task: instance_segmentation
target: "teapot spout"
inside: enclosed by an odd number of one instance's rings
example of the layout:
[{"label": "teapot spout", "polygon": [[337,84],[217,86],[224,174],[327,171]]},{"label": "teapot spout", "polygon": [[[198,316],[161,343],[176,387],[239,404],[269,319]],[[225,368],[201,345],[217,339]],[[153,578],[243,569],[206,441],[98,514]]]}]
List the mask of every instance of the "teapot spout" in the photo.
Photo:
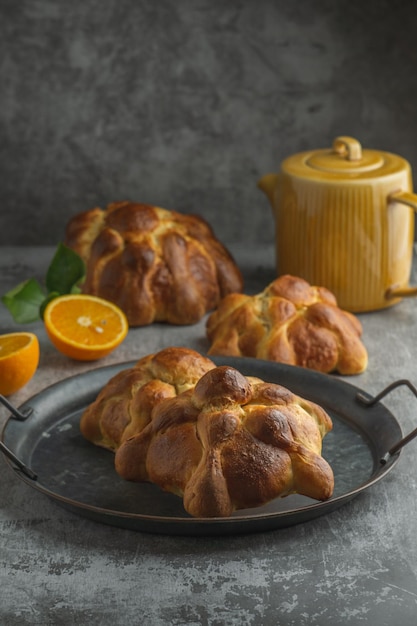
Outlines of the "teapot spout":
[{"label": "teapot spout", "polygon": [[258,182],[257,185],[267,196],[273,208],[274,206],[274,199],[275,191],[278,179],[278,174],[265,174]]}]

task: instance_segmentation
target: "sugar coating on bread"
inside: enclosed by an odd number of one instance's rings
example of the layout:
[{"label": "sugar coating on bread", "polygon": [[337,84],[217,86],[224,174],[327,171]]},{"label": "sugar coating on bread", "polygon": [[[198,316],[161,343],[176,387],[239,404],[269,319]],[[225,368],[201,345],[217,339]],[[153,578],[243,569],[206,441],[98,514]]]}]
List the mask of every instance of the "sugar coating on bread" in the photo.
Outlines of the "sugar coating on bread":
[{"label": "sugar coating on bread", "polygon": [[359,374],[366,369],[368,361],[367,351],[361,339],[362,327],[359,319],[352,314],[339,308],[334,294],[323,287],[312,286],[303,279],[285,274],[276,279],[262,292],[253,296],[236,293],[225,296],[215,311],[208,317],[206,329],[210,345],[208,355],[244,356],[260,358],[303,367],[326,373],[337,371],[344,375]]},{"label": "sugar coating on bread", "polygon": [[321,407],[296,395],[285,387],[242,375],[237,369],[227,366],[219,366],[204,374],[193,389],[158,404],[154,409],[151,422],[138,434],[124,441],[115,454],[115,468],[120,476],[131,481],[148,481],[182,497],[185,510],[194,517],[225,517],[237,510],[261,506],[275,498],[297,493],[319,500],[326,500],[332,495],[334,484],[333,470],[321,455],[323,436],[333,428],[331,418]]},{"label": "sugar coating on bread", "polygon": [[132,367],[120,372],[110,379],[100,392],[95,400],[86,408],[81,417],[80,428],[84,437],[96,445],[115,451],[123,440],[139,432],[149,423],[155,405],[164,399],[173,397],[193,387],[201,377],[215,365],[212,361],[193,350],[182,347],[169,347],[156,353],[145,356]]},{"label": "sugar coating on bread", "polygon": [[107,209],[95,208],[78,214],[69,221],[66,228],[65,243],[79,254],[86,264],[86,278],[82,288],[84,293],[102,297],[117,304],[125,313],[131,326],[140,326],[158,322],[166,322],[179,325],[196,323],[208,312],[214,309],[222,297],[229,293],[242,291],[243,282],[241,273],[230,253],[215,236],[211,227],[203,218],[144,204],[125,201],[108,205]]}]

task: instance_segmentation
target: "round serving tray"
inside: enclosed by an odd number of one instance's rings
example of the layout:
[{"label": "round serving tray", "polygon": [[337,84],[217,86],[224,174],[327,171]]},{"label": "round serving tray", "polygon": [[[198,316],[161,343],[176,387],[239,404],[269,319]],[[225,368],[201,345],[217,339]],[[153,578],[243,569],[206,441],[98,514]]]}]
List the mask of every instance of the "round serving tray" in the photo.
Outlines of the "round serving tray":
[{"label": "round serving tray", "polygon": [[257,532],[280,528],[311,520],[336,509],[385,476],[397,462],[401,450],[381,462],[386,453],[402,439],[401,428],[392,413],[380,402],[366,407],[358,398],[368,396],[363,391],[339,378],[296,367],[256,359],[223,357],[212,359],[218,364],[228,364],[247,374],[286,386],[295,393],[319,404],[329,413],[333,421],[333,429],[323,440],[323,455],[332,467],[336,479],[333,497],[322,503],[303,496],[294,495],[275,500],[263,507],[238,511],[228,518],[193,518],[185,512],[180,497],[160,491],[155,485],[130,483],[120,478],[114,470],[113,453],[95,446],[84,439],[78,430],[81,413],[91,403],[108,380],[118,372],[133,366],[136,361],[105,367],[66,379],[46,389],[18,408],[23,413],[31,411],[30,416],[22,422],[10,417],[3,429],[2,441],[21,463],[36,475],[35,480],[20,470],[12,460],[7,461],[24,482],[72,512],[95,521],[138,531],[182,535],[213,535]]}]

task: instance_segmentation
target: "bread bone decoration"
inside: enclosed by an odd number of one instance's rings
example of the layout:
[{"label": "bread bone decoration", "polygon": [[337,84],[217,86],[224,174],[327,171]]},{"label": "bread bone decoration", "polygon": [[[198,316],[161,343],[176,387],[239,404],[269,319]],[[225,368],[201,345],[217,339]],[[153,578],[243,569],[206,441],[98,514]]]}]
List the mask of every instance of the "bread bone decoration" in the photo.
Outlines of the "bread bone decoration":
[{"label": "bread bone decoration", "polygon": [[153,206],[125,201],[108,205],[107,209],[95,208],[74,216],[67,225],[65,243],[79,254],[86,264],[86,278],[81,291],[112,301],[124,311],[131,326],[140,326],[158,322],[166,322],[174,324],[194,324],[216,307],[220,299],[229,293],[242,291],[243,283],[241,273],[228,251],[216,238],[210,226],[201,217],[183,214]]},{"label": "bread bone decoration", "polygon": [[208,354],[253,357],[304,367],[327,373],[337,371],[343,375],[359,374],[366,369],[368,361],[367,351],[361,340],[362,328],[360,321],[354,315],[339,308],[335,297],[327,288],[312,286],[301,278],[284,275],[271,282],[263,292],[253,296],[241,294],[231,294],[225,297],[207,320],[207,336],[211,344]]},{"label": "bread bone decoration", "polygon": [[115,454],[115,468],[120,476],[130,481],[150,481],[165,490],[182,496],[185,510],[194,517],[222,517],[231,515],[235,510],[261,506],[275,498],[297,493],[320,500],[328,499],[333,493],[334,479],[331,468],[321,455],[322,438],[332,427],[331,419],[321,407],[298,396],[282,386],[245,376],[232,367],[222,366],[212,369],[201,378],[194,388],[171,399],[165,400],[155,406],[151,421],[141,433],[124,441]]},{"label": "bread bone decoration", "polygon": [[100,392],[94,402],[87,407],[81,416],[80,425],[81,432],[86,439],[97,445],[114,451],[123,440],[142,430],[149,423],[154,406],[163,399],[173,397],[193,387],[203,374],[216,366],[213,362],[191,349],[179,347],[170,347],[153,354],[147,355],[138,361],[134,367],[121,371],[109,380]]}]

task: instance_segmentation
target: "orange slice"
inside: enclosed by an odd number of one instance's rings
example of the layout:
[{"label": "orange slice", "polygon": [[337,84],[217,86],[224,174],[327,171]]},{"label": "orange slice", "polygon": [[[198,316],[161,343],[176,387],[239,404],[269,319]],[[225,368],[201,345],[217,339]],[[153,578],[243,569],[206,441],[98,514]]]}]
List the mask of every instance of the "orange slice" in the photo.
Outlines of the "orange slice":
[{"label": "orange slice", "polygon": [[38,339],[33,333],[23,332],[18,332],[0,335],[0,394],[7,396],[13,394],[24,386],[32,378],[38,367],[40,352]]},{"label": "orange slice", "polygon": [[46,307],[44,313],[44,320],[45,328],[49,338],[56,348],[65,355],[74,359],[83,361],[94,360],[104,357],[116,348],[126,337],[128,330],[128,323],[125,314],[114,304],[98,297],[81,294],[59,296],[51,301]]}]

